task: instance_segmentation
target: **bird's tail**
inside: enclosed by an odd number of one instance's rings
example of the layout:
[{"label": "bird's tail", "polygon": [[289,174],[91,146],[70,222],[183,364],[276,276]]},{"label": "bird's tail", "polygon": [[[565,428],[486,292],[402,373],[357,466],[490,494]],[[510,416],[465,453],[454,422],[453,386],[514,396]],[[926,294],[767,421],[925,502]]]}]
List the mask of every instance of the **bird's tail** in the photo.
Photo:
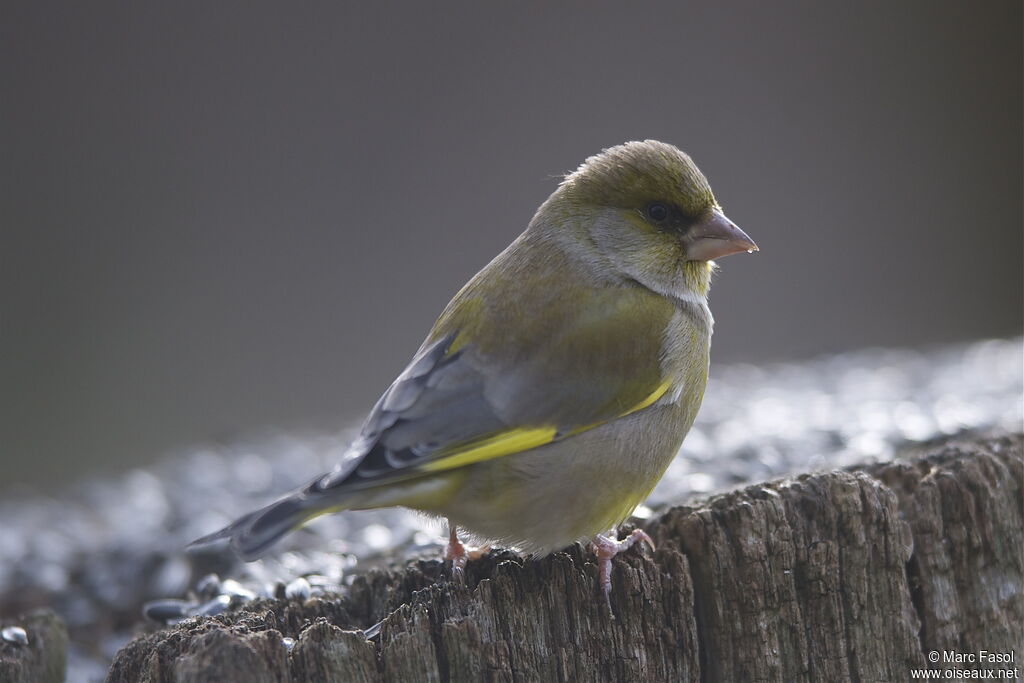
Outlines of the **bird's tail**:
[{"label": "bird's tail", "polygon": [[311,485],[293,493],[267,506],[246,515],[220,530],[202,537],[189,544],[189,548],[205,545],[229,538],[231,547],[243,560],[250,561],[257,559],[286,534],[298,528],[315,517],[348,507],[342,497],[320,493],[311,495]]}]

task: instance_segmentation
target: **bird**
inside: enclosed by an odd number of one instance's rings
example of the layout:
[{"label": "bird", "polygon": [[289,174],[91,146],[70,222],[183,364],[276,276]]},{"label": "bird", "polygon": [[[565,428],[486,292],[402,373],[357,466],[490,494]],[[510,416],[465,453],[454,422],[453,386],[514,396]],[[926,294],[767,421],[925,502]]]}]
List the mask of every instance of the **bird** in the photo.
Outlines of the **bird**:
[{"label": "bird", "polygon": [[640,528],[619,541],[617,529],[652,491],[679,450],[697,415],[706,388],[713,321],[707,298],[717,258],[759,249],[725,214],[706,179],[689,156],[671,144],[646,139],[618,144],[590,157],[563,178],[517,238],[459,290],[444,309],[409,364],[378,400],[334,469],[288,495],[191,544],[202,545],[225,539],[245,561],[261,557],[281,538],[319,515],[341,511],[403,506],[448,521],[449,537],[443,556],[459,577],[470,556],[458,533],[540,557],[578,542],[588,543],[598,563],[598,588],[610,604],[612,558],[639,542],[655,545]]}]

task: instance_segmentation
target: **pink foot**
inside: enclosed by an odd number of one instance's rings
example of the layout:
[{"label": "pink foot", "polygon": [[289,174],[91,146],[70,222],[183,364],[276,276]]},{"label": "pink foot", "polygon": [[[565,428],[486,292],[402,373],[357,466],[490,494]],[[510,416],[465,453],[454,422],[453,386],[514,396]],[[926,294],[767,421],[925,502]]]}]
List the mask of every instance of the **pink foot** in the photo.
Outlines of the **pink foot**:
[{"label": "pink foot", "polygon": [[453,578],[461,584],[464,579],[464,573],[467,562],[471,559],[477,559],[486,553],[490,549],[488,545],[478,548],[467,549],[458,538],[456,526],[449,521],[449,540],[445,548],[443,556],[444,561],[450,562]]},{"label": "pink foot", "polygon": [[463,580],[464,570],[468,560],[468,554],[465,547],[458,538],[456,527],[449,522],[449,540],[444,551],[443,558],[446,562],[450,562],[453,578],[461,584]]},{"label": "pink foot", "polygon": [[597,557],[599,573],[599,585],[603,592],[606,602],[610,606],[612,560],[616,555],[629,549],[639,541],[647,543],[653,550],[655,546],[652,539],[642,529],[635,529],[622,541],[615,540],[615,535],[612,531],[610,536],[598,535],[590,542],[590,549]]}]

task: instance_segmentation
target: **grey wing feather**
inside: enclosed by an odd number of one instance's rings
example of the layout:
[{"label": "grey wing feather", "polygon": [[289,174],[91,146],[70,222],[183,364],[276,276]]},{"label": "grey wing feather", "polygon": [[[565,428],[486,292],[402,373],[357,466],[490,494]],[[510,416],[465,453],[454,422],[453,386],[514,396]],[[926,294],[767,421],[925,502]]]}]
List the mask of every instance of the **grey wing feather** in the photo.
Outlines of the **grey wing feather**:
[{"label": "grey wing feather", "polygon": [[358,438],[335,470],[320,479],[317,486],[320,490],[333,489],[343,486],[357,488],[411,475],[414,467],[430,460],[432,455],[447,447],[499,432],[508,427],[495,413],[485,396],[486,378],[463,351],[447,353],[455,335],[449,335],[424,347],[380,399],[366,420]]}]

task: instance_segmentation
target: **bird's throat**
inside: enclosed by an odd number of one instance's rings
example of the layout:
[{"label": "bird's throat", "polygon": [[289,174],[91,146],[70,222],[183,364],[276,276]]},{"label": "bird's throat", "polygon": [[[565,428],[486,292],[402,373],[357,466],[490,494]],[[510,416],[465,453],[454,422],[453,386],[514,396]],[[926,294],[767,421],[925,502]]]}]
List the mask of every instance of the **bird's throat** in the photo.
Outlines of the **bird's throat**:
[{"label": "bird's throat", "polygon": [[704,298],[708,295],[713,274],[717,267],[713,261],[687,261],[683,263],[681,277],[682,275],[682,290]]}]

